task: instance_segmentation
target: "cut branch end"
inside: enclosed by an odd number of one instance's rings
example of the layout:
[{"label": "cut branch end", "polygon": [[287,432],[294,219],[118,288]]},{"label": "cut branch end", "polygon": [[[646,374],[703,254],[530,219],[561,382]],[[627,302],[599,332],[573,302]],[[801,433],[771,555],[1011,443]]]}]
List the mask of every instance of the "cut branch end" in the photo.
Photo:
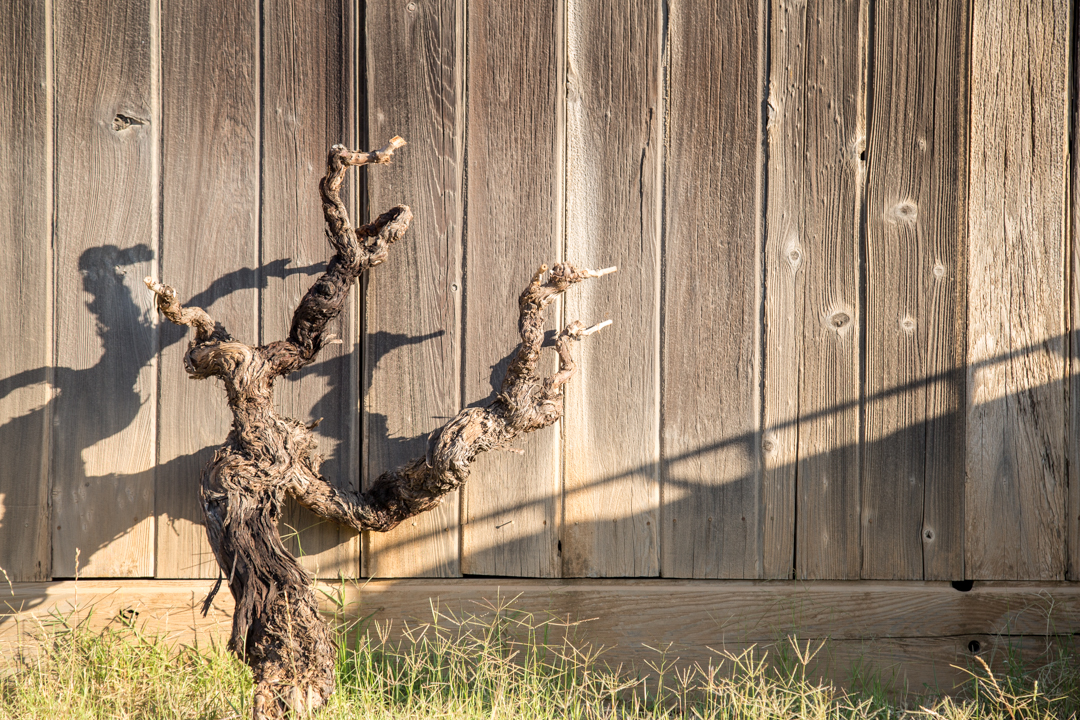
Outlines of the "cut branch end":
[{"label": "cut branch end", "polygon": [[587,276],[592,277],[600,277],[609,274],[617,272],[617,266],[612,266],[598,270],[586,270]]},{"label": "cut branch end", "polygon": [[597,332],[610,325],[613,323],[613,320],[609,319],[602,322],[592,326],[580,332],[580,336],[587,336]]},{"label": "cut branch end", "polygon": [[149,289],[157,295],[169,297],[175,297],[175,290],[161,283],[152,277],[148,276],[144,278],[144,282]]}]

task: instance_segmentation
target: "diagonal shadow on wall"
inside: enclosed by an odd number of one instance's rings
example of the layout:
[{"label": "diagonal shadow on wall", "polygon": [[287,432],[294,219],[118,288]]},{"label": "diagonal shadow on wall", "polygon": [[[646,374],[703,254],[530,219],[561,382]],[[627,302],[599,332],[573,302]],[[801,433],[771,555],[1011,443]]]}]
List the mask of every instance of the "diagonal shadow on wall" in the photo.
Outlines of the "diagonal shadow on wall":
[{"label": "diagonal shadow on wall", "polygon": [[[130,342],[131,333],[151,333],[154,322],[141,311],[123,280],[123,268],[149,259],[152,251],[144,245],[124,250],[109,245],[88,249],[80,259],[83,286],[90,298],[86,309],[94,317],[103,352],[91,368],[37,368],[0,380],[0,399],[27,386],[51,381],[55,392],[49,403],[0,425],[0,447],[17,447],[43,426],[43,414],[54,419],[54,433],[68,433],[68,423],[81,423],[79,439],[86,447],[123,430],[144,403],[134,384],[138,370],[152,359],[153,353],[130,357]],[[663,460],[662,466],[643,465],[592,480],[578,492],[587,492],[635,474],[659,476],[664,487],[664,504],[657,520],[684,515],[698,500],[699,484],[680,473],[682,464],[706,462],[711,454],[735,448],[753,459],[759,454],[760,436],[755,433],[730,437]],[[857,402],[802,416],[797,422],[812,421],[940,382],[963,389],[970,371],[1005,363],[1029,354],[1046,353],[1047,347],[1066,348],[1077,339],[1066,337],[1006,353],[971,366],[890,389]],[[926,443],[924,437],[958,435],[956,452],[963,452],[966,405],[954,411],[863,444],[862,451],[888,456]],[[259,287],[266,278],[317,272],[321,267],[289,268],[287,259],[256,268],[244,268],[223,276],[187,302],[209,308],[215,300],[239,290]],[[432,340],[443,334],[439,331],[418,336],[384,334],[373,343],[382,353],[368,369],[363,388],[369,388],[374,366],[382,356],[400,347]],[[928,544],[924,526],[913,527],[896,541],[908,564],[921,566]],[[1062,558],[1066,540],[1064,488],[1058,488],[1045,495],[1045,514],[1059,524],[1048,531],[1059,539]],[[836,545],[861,548],[864,524],[871,519],[864,505],[842,509],[851,519],[852,536],[836,538]],[[732,493],[758,493],[761,515],[739,521],[760,526],[766,513],[757,474],[727,480]],[[368,418],[371,436],[423,453],[425,437],[385,438],[386,417],[375,415]],[[964,525],[964,464],[960,462],[950,477],[941,478],[960,513],[952,522]],[[747,550],[729,538],[747,536],[748,528],[718,528],[712,547],[718,553]],[[811,475],[835,463],[830,453],[850,453],[851,448],[836,448],[821,456],[800,458],[797,472]],[[953,543],[947,552],[964,554],[962,526],[948,531],[937,527],[930,544]],[[331,378],[330,393],[337,392],[332,380],[340,375],[344,358],[313,365],[304,372]],[[161,350],[185,339],[186,330],[164,323],[159,330]],[[213,452],[214,444],[199,452],[169,461],[189,467],[201,466]],[[1004,482],[994,502],[1006,508],[1020,502],[1016,489]],[[1060,381],[1024,393],[1065,397],[1066,389]],[[124,365],[133,371],[123,375],[104,371],[121,353],[128,353]],[[107,422],[87,423],[84,419],[98,417],[95,408],[106,402],[113,406]],[[492,368],[492,389],[498,387],[510,354]],[[874,513],[900,512],[885,497]],[[1064,413],[1059,427],[1045,427],[1046,432],[1065,437]],[[1033,561],[1020,551],[1010,562],[1020,566]],[[198,474],[190,472],[191,486],[182,491],[197,494]],[[18,508],[10,508],[0,525],[16,520]],[[990,402],[1011,401],[1021,405],[1025,399],[1003,395]],[[97,478],[84,470],[79,480],[92,486]],[[795,573],[799,562],[797,546],[791,563]],[[326,469],[330,475],[335,459],[329,457]],[[482,457],[475,465],[477,473],[483,473]],[[500,515],[526,508],[500,509]],[[154,468],[144,478],[152,485]],[[18,482],[18,478],[4,477],[4,483]],[[91,554],[99,548],[84,548],[82,552]],[[69,392],[75,387],[93,392]],[[795,503],[793,494],[784,501]],[[201,524],[199,516],[189,520]]]},{"label": "diagonal shadow on wall", "polygon": [[[776,473],[826,478],[842,461],[860,462],[860,455],[877,455],[884,466],[911,467],[906,455],[914,448],[953,458],[935,468],[930,461],[920,477],[894,477],[863,494],[858,503],[838,509],[849,521],[842,526],[848,533],[831,539],[838,552],[853,552],[857,577],[918,580],[925,579],[954,580],[981,576],[978,567],[965,572],[965,529],[990,522],[1003,525],[995,535],[1009,539],[993,572],[1003,579],[1022,578],[1032,567],[1064,580],[1068,533],[1068,489],[1049,457],[1047,469],[1036,481],[1019,483],[1013,480],[1029,470],[1019,466],[1025,461],[1004,448],[995,477],[974,479],[988,496],[984,504],[994,508],[994,518],[971,518],[965,511],[968,405],[964,402],[969,374],[994,370],[1028,356],[1063,352],[1080,341],[1076,332],[896,387],[853,402],[831,406],[768,429],[774,431],[809,422],[820,421],[875,403],[891,400],[935,386],[949,386],[959,399],[953,410],[853,446],[837,447],[773,469]],[[692,464],[708,463],[711,455],[732,451],[746,454],[751,467],[758,465],[762,438],[760,433],[744,433],[663,458],[660,464],[641,465],[600,477],[565,493],[590,493],[633,476],[658,476],[664,488],[659,516],[647,509],[641,514],[640,522],[671,522],[673,518],[693,516],[701,500],[700,471],[684,474],[680,470]],[[697,550],[717,553],[754,551],[746,536],[762,527],[773,508],[765,506],[759,473],[727,479],[721,491],[738,497],[750,492],[758,497],[759,517],[730,519],[735,528],[717,522]],[[973,411],[994,410],[993,406],[1032,408],[1039,398],[1054,399],[1058,415],[1048,412],[1037,420],[1039,433],[1048,438],[1058,438],[1062,452],[1066,438],[1066,378],[1010,394],[1003,389],[973,406]],[[470,517],[473,523],[504,521],[516,512],[524,514],[540,500],[500,508],[497,514]],[[800,492],[813,492],[795,484],[783,499],[787,517],[796,518]],[[431,538],[421,535],[384,546],[421,550]],[[886,562],[864,558],[867,545],[888,545]],[[797,540],[790,558],[790,577],[804,577]],[[802,532],[815,533],[814,519],[801,516]],[[474,477],[485,473],[485,458],[480,456],[473,466]],[[520,535],[511,542],[523,549],[530,547],[530,536]],[[927,503],[947,504],[936,517],[926,510]],[[872,525],[883,518],[891,521],[887,530],[878,532]],[[528,482],[529,478],[500,478],[491,482]],[[505,360],[493,367],[493,394],[499,369]],[[917,508],[903,505],[913,496],[920,499]],[[758,538],[758,573],[763,552]],[[865,478],[856,467],[855,474],[865,486]],[[930,439],[936,439],[938,448],[929,448]],[[495,534],[487,533],[492,542],[500,542]],[[1010,438],[1002,436],[1001,442],[1008,446]],[[954,570],[936,571],[943,566]]]},{"label": "diagonal shadow on wall", "polygon": [[[0,426],[0,448],[19,448],[26,437],[39,433],[48,417],[54,436],[76,443],[70,454],[82,456],[87,449],[120,433],[134,421],[145,401],[137,386],[138,374],[160,350],[145,340],[153,335],[154,321],[136,303],[125,275],[132,266],[151,260],[152,250],[141,244],[127,249],[107,245],[88,249],[78,259],[83,289],[88,296],[87,307],[103,350],[94,365],[84,368],[42,367],[0,379],[0,399],[27,386],[48,382],[54,388],[50,401],[31,412],[11,419]],[[209,307],[217,300],[236,291],[260,287],[269,278],[317,271],[320,267],[288,268],[286,259],[255,268],[243,268],[223,275],[209,287],[189,299],[188,304]],[[187,467],[212,455],[213,447],[190,456],[183,456],[127,479],[137,486],[153,489],[155,472],[175,463]],[[93,495],[96,484],[114,479],[107,475],[96,475],[82,463],[71,485]],[[161,351],[187,338],[187,329],[164,323],[159,331]],[[129,532],[133,525],[146,519],[117,512],[121,525],[112,535],[113,539]],[[0,524],[19,521],[17,508],[0,518]],[[84,566],[97,548],[78,548]],[[1,473],[1,484],[18,483],[22,479]],[[197,495],[198,473],[193,474],[190,492]],[[95,518],[79,518],[83,522],[94,522]],[[44,453],[47,443],[35,450]]]}]

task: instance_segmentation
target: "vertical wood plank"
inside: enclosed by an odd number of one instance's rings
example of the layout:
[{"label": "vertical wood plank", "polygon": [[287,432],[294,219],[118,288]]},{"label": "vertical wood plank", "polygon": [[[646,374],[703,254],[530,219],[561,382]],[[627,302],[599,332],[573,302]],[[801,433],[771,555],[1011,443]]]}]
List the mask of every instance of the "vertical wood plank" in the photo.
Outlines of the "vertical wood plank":
[{"label": "vertical wood plank", "polygon": [[795,573],[801,579],[845,579],[859,576],[860,299],[859,288],[861,190],[864,178],[866,9],[861,3],[773,0],[771,11],[771,59],[768,107],[768,187],[766,245],[765,434],[763,440],[766,476],[765,574],[780,577],[789,566],[790,546],[782,535],[790,530],[792,504],[796,512]]},{"label": "vertical wood plank", "polygon": [[1080,580],[1080,49],[1080,13],[1074,7],[1072,33],[1069,46],[1072,50],[1072,90],[1070,154],[1072,161],[1070,176],[1071,220],[1070,236],[1071,270],[1069,274],[1071,289],[1069,318],[1071,326],[1070,339],[1070,384],[1068,390],[1069,404],[1068,445],[1069,491],[1067,525],[1069,549],[1068,556],[1067,579],[1075,581]]},{"label": "vertical wood plank", "polygon": [[[426,436],[460,410],[461,309],[463,205],[462,195],[464,106],[463,43],[464,20],[462,0],[418,0],[414,2],[371,0],[367,3],[368,146],[380,147],[396,133],[409,142],[392,164],[367,170],[368,206],[373,216],[401,203],[411,206],[415,218],[405,239],[391,250],[389,261],[373,270],[367,279],[364,338],[364,483],[370,483],[382,472],[426,453]],[[441,505],[385,534],[367,533],[363,545],[365,574],[375,577],[459,576],[459,499],[455,494],[445,497]]]},{"label": "vertical wood plank", "polygon": [[[161,275],[188,303],[204,307],[237,338],[254,344],[257,340],[259,157],[259,10],[256,0],[224,4],[206,0],[162,0],[162,244]],[[217,577],[218,568],[205,537],[199,493],[200,472],[227,435],[232,423],[220,382],[194,382],[184,371],[182,358],[192,331],[166,323],[161,328],[162,350],[158,487],[158,577]]]},{"label": "vertical wood plank", "polygon": [[154,476],[157,385],[157,324],[142,278],[153,273],[157,230],[155,198],[158,185],[156,164],[158,116],[154,113],[156,27],[151,23],[153,9],[149,0],[135,0],[121,5],[58,3],[53,6],[55,69],[55,145],[56,361],[55,380],[58,392],[53,408],[53,576],[81,576],[115,577],[148,576],[154,573]]},{"label": "vertical wood plank", "polygon": [[662,573],[665,577],[754,578],[762,576],[760,504],[760,306],[761,140],[763,11],[759,1],[736,2],[677,2],[671,4],[668,137],[665,177],[666,217],[663,323],[663,494]]},{"label": "vertical wood plank", "polygon": [[1063,577],[1065,565],[1065,352],[1065,167],[1067,127],[1068,3],[1063,0],[1029,3],[1018,0],[977,0],[973,5],[972,68],[972,114],[969,216],[968,357],[968,418],[966,517],[966,577],[973,579],[1055,580]]},{"label": "vertical wood plank", "polygon": [[9,340],[0,347],[0,447],[5,455],[0,467],[0,565],[10,582],[48,580],[50,572],[48,441],[50,428],[52,293],[51,225],[52,213],[50,82],[48,21],[44,4],[30,0],[16,0],[0,9],[0,94],[0,232],[6,250],[0,255],[0,286],[6,289],[0,308],[0,324]]},{"label": "vertical wood plank", "polygon": [[963,578],[963,499],[964,387],[965,257],[968,96],[968,6],[933,0],[889,0],[876,4],[874,24],[873,102],[868,143],[867,194],[865,442],[862,484],[862,578],[954,580]]},{"label": "vertical wood plank", "polygon": [[660,183],[663,113],[660,95],[660,8],[653,2],[618,3],[569,1],[567,11],[567,127],[566,258],[580,267],[599,268],[617,265],[619,273],[573,288],[564,299],[566,321],[580,320],[587,325],[612,317],[614,325],[574,347],[579,372],[567,390],[565,405],[565,456],[562,575],[568,577],[656,576],[659,571],[658,522],[659,498],[659,400]]},{"label": "vertical wood plank", "polygon": [[[348,3],[337,0],[297,3],[281,0],[265,0],[263,15],[262,172],[261,257],[267,266],[288,258],[292,268],[326,263],[331,251],[326,241],[318,184],[325,171],[325,155],[335,142],[355,147],[355,138],[351,136],[354,100],[347,76],[350,57]],[[332,330],[343,342],[324,349],[317,363],[277,384],[276,395],[279,412],[306,422],[323,419],[315,433],[325,460],[321,468],[323,475],[341,487],[359,488],[359,373],[357,304],[355,296]],[[307,568],[322,577],[355,577],[359,574],[360,535],[290,503],[280,523],[289,547]],[[287,336],[293,312],[314,278],[306,273],[278,275],[268,271],[261,295],[261,336],[264,343]]]},{"label": "vertical wood plank", "polygon": [[[517,298],[539,266],[561,260],[562,158],[564,138],[560,113],[563,6],[559,0],[531,3],[508,3],[476,0],[468,4],[468,93],[467,164],[469,217],[465,259],[467,271],[466,286],[464,397],[466,405],[483,404],[493,399],[519,341]],[[478,459],[464,493],[462,568],[466,574],[548,577],[559,576],[558,537],[560,477],[559,428],[550,428],[524,437],[518,445],[524,454],[494,451]],[[541,363],[540,374],[550,373],[556,365],[549,356]],[[548,314],[550,328],[560,315],[557,303]]]}]

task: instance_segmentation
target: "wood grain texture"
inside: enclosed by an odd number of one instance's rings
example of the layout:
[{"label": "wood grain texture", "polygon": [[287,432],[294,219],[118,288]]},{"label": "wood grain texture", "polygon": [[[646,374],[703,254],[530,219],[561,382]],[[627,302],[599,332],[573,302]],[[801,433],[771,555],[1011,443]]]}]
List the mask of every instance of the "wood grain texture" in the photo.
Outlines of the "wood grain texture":
[{"label": "wood grain texture", "polygon": [[0,256],[0,287],[5,288],[5,299],[0,305],[0,324],[7,338],[0,349],[0,442],[5,459],[0,464],[0,567],[11,581],[44,580],[50,576],[49,486],[48,467],[50,419],[52,340],[52,266],[51,243],[52,200],[51,155],[52,146],[51,89],[46,9],[41,3],[17,0],[0,9],[0,91],[0,234],[5,250]]},{"label": "wood grain texture", "polygon": [[655,2],[618,3],[569,1],[567,9],[566,258],[579,266],[591,268],[618,267],[618,273],[574,287],[564,298],[565,319],[591,325],[611,317],[613,325],[574,348],[579,373],[566,388],[562,569],[563,577],[656,576],[659,572],[659,399],[660,185],[663,139],[663,110],[660,94],[660,13]]},{"label": "wood grain texture", "polygon": [[1070,341],[1070,384],[1068,389],[1069,405],[1068,433],[1069,443],[1069,491],[1067,519],[1068,556],[1067,579],[1075,581],[1080,580],[1080,65],[1080,54],[1077,49],[1077,41],[1080,36],[1080,13],[1073,11],[1072,73],[1071,141],[1070,150],[1072,162],[1070,177],[1071,220],[1070,241],[1070,253],[1071,269],[1069,275],[1071,286],[1069,319],[1071,324]]},{"label": "wood grain texture", "polygon": [[766,576],[781,577],[790,565],[790,546],[784,534],[792,532],[791,508],[795,510],[794,570],[797,578],[855,578],[859,576],[859,418],[861,309],[859,267],[861,259],[859,229],[864,177],[866,10],[861,4],[774,0],[771,9],[771,59],[768,104],[768,190],[765,256],[765,391],[764,424]]},{"label": "wood grain texture", "polygon": [[[368,206],[373,216],[401,203],[409,205],[415,216],[408,235],[390,251],[390,259],[369,274],[365,296],[363,348],[364,376],[363,461],[365,485],[382,473],[426,453],[426,435],[456,415],[460,407],[463,198],[462,194],[464,109],[464,20],[462,0],[404,3],[382,0],[367,2],[368,146],[379,147],[396,134],[409,141],[391,165],[367,170]],[[445,498],[440,506],[384,534],[368,533],[364,540],[364,574],[374,577],[459,576],[459,500],[455,493]]]},{"label": "wood grain texture", "polygon": [[[299,4],[280,0],[266,0],[263,5],[261,257],[264,265],[286,258],[297,268],[324,264],[332,251],[325,240],[322,210],[317,187],[325,171],[325,155],[335,142],[357,148],[353,130],[355,99],[348,78],[351,47],[349,36],[351,3],[329,0]],[[325,461],[320,472],[341,487],[359,488],[359,407],[358,288],[332,330],[343,341],[322,351],[316,364],[276,384],[277,404],[283,414],[307,422],[323,419],[316,433]],[[309,570],[322,577],[359,576],[360,535],[290,503],[282,519],[282,533],[289,536],[287,545]],[[302,272],[280,276],[268,272],[260,302],[262,343],[287,337],[294,309],[315,278]],[[355,202],[349,210],[355,219]],[[347,187],[343,196],[352,197]]]},{"label": "wood grain texture", "polygon": [[156,160],[159,116],[154,111],[157,78],[151,2],[139,0],[121,5],[60,3],[53,7],[53,43],[55,58],[55,161],[56,355],[55,382],[58,394],[53,405],[52,501],[53,577],[88,576],[151,576],[154,571],[154,478],[157,384],[157,327],[142,277],[152,274],[157,236],[156,197],[158,182]]},{"label": "wood grain texture", "polygon": [[[540,265],[561,260],[562,168],[563,139],[557,109],[563,89],[560,72],[562,12],[560,0],[531,3],[507,3],[477,0],[469,4],[467,169],[469,218],[465,252],[466,286],[464,404],[487,404],[501,385],[507,365],[520,340],[517,331],[517,298]],[[463,494],[462,571],[468,574],[546,577],[559,576],[558,542],[560,462],[558,429],[552,428],[532,434],[518,445],[523,454],[494,451],[477,460]],[[550,375],[556,368],[553,355],[541,360],[539,374]],[[561,314],[558,300],[549,315],[553,328]]]},{"label": "wood grain texture", "polygon": [[[162,225],[161,279],[176,288],[185,302],[208,309],[238,340],[257,342],[257,321],[259,182],[259,7],[255,0],[224,5],[207,0],[166,0],[162,4]],[[221,383],[190,380],[184,368],[183,355],[195,333],[167,322],[161,328],[160,424],[157,477],[157,578],[217,577],[219,570],[205,535],[199,492],[199,476],[231,429],[231,417]]]},{"label": "wood grain texture", "polygon": [[973,5],[972,66],[972,115],[969,213],[967,478],[965,574],[974,579],[1061,579],[1065,568],[1066,507],[1064,374],[1065,368],[1065,188],[1068,4],[1062,0],[1032,4],[1001,0],[980,0]]},{"label": "wood grain texture", "polygon": [[440,609],[459,616],[480,612],[485,602],[514,601],[514,608],[539,616],[588,620],[583,628],[597,644],[630,646],[705,645],[726,640],[742,643],[769,642],[792,634],[804,640],[829,638],[838,639],[954,637],[969,635],[1050,635],[1075,633],[1080,626],[1080,588],[1072,583],[1020,584],[977,584],[971,592],[958,592],[946,583],[861,582],[857,584],[833,582],[766,582],[687,580],[578,580],[568,581],[463,579],[448,583],[413,580],[377,582],[342,588],[345,604],[363,617],[374,611],[376,619],[431,620],[431,598],[437,598]]},{"label": "wood grain texture", "polygon": [[94,632],[110,627],[117,630],[124,620],[121,612],[139,627],[177,646],[184,644],[207,651],[214,646],[223,647],[229,636],[235,601],[228,591],[217,593],[206,617],[201,614],[202,601],[212,585],[211,581],[195,582],[188,580],[130,580],[122,584],[112,581],[79,580],[33,583],[15,583],[0,602],[0,668],[14,668],[19,650],[33,657],[41,651],[40,632],[50,612],[62,615]]},{"label": "wood grain texture", "polygon": [[910,0],[892,0],[876,5],[870,134],[867,147],[865,424],[861,497],[862,578],[963,580],[963,529],[964,463],[956,449],[964,444],[964,385],[966,214],[969,36],[967,5]]},{"label": "wood grain texture", "polygon": [[[856,663],[881,669],[884,681],[896,676],[893,689],[920,689],[924,683],[949,692],[963,673],[948,666],[972,663],[971,640],[980,642],[978,654],[992,663],[1003,660],[1006,647],[1018,652],[1024,661],[1044,662],[1047,648],[1069,650],[1062,637],[1080,630],[1080,593],[1076,584],[976,584],[974,591],[961,594],[944,583],[860,583],[856,590],[851,583],[766,583],[688,581],[515,581],[467,580],[440,583],[421,580],[375,581],[360,585],[319,584],[326,597],[343,597],[346,620],[365,616],[391,629],[393,640],[400,638],[403,627],[432,622],[434,607],[440,614],[440,626],[449,630],[455,618],[490,617],[493,608],[510,603],[515,610],[532,613],[536,622],[554,619],[588,620],[572,629],[575,640],[607,648],[602,658],[649,672],[643,662],[657,659],[654,648],[674,644],[670,654],[685,663],[717,661],[713,647],[738,652],[754,642],[763,648],[788,644],[787,636],[797,636],[803,644],[828,639],[815,671],[846,684]],[[208,617],[202,618],[197,608],[210,584],[178,581],[79,582],[19,583],[0,602],[0,656],[5,657],[51,609],[71,613],[73,604],[93,610],[90,627],[98,628],[114,619],[120,611],[135,611],[147,631],[160,631],[176,642],[197,643],[220,642],[227,636],[233,603],[229,593],[219,593]],[[331,613],[335,608],[328,599],[322,610]]]},{"label": "wood grain texture", "polygon": [[[590,620],[583,627],[604,645],[635,644],[654,638],[687,644],[723,636],[740,643],[765,642],[793,634],[806,639],[838,639],[960,637],[967,635],[1039,636],[1072,634],[1080,630],[1080,585],[1073,583],[976,582],[970,592],[958,592],[945,582],[766,582],[689,580],[557,580],[460,578],[448,581],[432,579],[373,580],[361,583],[318,582],[321,597],[341,597],[349,614],[410,622],[431,620],[433,598],[443,612],[459,616],[481,612],[486,604],[514,600],[514,607],[540,616]],[[111,608],[119,608],[136,598],[184,611],[188,604],[176,599],[191,592],[199,600],[213,584],[207,580],[88,580],[15,583],[0,601],[0,628],[5,633],[12,614],[39,613],[79,597],[79,604],[108,620]],[[232,603],[228,593],[218,593],[214,606],[232,614]],[[670,622],[676,611],[681,622]],[[328,598],[323,608],[334,607]]]},{"label": "wood grain texture", "polygon": [[760,434],[761,198],[763,57],[763,14],[760,2],[673,3],[669,18],[670,46],[664,219],[663,378],[662,573],[665,577],[754,578],[762,575]]}]

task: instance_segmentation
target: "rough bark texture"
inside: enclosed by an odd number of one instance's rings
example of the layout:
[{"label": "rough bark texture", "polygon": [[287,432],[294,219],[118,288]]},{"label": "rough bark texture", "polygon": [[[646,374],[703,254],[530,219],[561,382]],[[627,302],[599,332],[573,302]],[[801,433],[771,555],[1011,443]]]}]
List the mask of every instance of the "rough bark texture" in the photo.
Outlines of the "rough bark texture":
[{"label": "rough bark texture", "polygon": [[468,477],[470,463],[481,452],[507,446],[519,435],[551,425],[563,414],[563,386],[575,373],[569,344],[607,324],[586,328],[576,320],[556,335],[553,344],[561,362],[557,374],[542,380],[535,371],[544,339],[543,309],[572,284],[615,270],[585,271],[564,263],[540,268],[519,298],[521,343],[497,398],[487,407],[467,408],[429,438],[427,454],[379,477],[366,493],[347,492],[330,483],[319,472],[320,460],[310,426],[278,415],[273,406],[273,381],[313,362],[320,349],[333,340],[325,328],[343,309],[350,288],[361,273],[387,260],[389,247],[404,235],[413,216],[407,206],[394,207],[372,223],[354,230],[338,194],[348,166],[387,162],[404,141],[395,137],[383,151],[353,152],[335,144],[320,188],[329,241],[335,252],[325,272],[308,291],[295,311],[288,339],[256,347],[237,342],[201,308],[180,306],[174,289],[147,278],[161,312],[174,323],[193,327],[197,333],[185,356],[185,367],[192,378],[222,378],[234,420],[228,439],[202,473],[201,493],[208,538],[236,602],[230,647],[252,667],[256,683],[253,718],[283,718],[290,710],[301,716],[321,707],[334,690],[334,653],[327,626],[320,620],[311,576],[285,548],[276,528],[286,494],[325,518],[362,530],[388,531],[403,520],[436,506],[442,496],[460,487]]}]

